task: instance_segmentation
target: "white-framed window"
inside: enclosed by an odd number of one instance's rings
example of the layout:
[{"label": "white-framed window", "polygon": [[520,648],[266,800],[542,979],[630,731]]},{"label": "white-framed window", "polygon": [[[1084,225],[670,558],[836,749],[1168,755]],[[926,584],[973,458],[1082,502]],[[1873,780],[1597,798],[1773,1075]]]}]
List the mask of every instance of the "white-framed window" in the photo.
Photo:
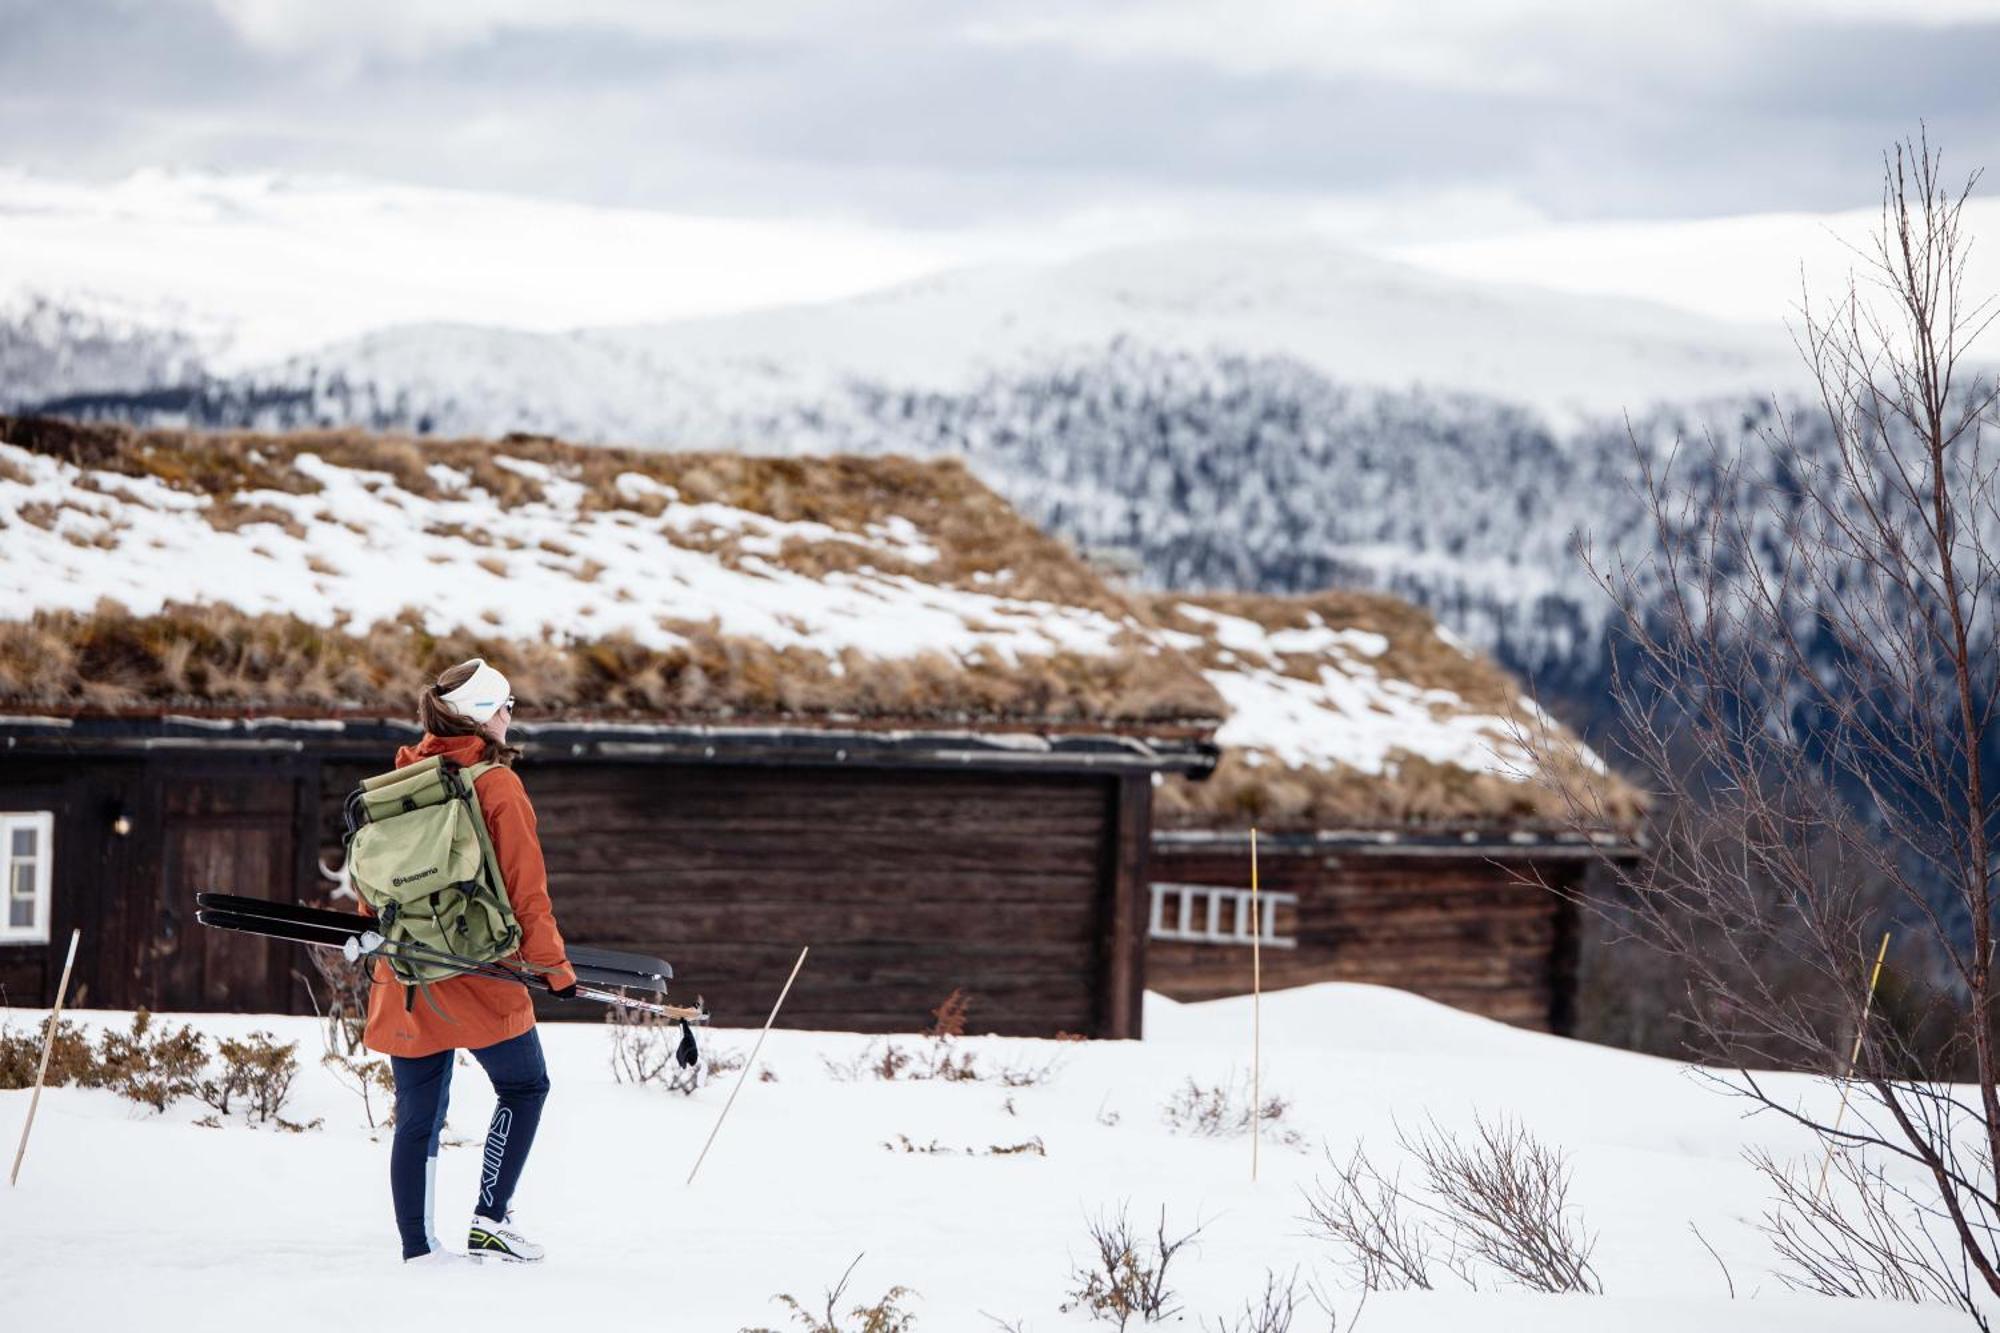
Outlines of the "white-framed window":
[{"label": "white-framed window", "polygon": [[1261,918],[1253,927],[1250,889],[1175,883],[1153,883],[1149,935],[1155,939],[1249,946],[1255,940],[1264,947],[1297,948],[1296,935],[1280,932],[1280,912],[1289,926],[1296,918],[1297,894],[1281,892],[1258,892],[1256,915]]},{"label": "white-framed window", "polygon": [[49,940],[52,872],[53,813],[45,812],[0,812],[0,943],[41,943]]}]

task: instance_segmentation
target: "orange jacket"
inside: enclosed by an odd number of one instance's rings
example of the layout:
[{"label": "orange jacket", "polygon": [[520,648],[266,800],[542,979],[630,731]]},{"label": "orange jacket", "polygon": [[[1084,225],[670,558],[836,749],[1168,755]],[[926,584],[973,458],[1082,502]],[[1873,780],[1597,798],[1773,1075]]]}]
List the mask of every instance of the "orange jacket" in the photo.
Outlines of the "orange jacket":
[{"label": "orange jacket", "polygon": [[[377,961],[363,1041],[370,1049],[393,1056],[418,1057],[449,1049],[479,1049],[526,1033],[536,1023],[529,989],[517,983],[467,976],[440,981],[429,988],[431,1002],[395,982],[385,963]],[[575,982],[552,911],[534,812],[519,777],[510,769],[496,766],[477,778],[475,789],[523,938],[517,957],[551,970],[545,974],[552,988]],[[478,762],[484,744],[478,736],[440,738],[426,733],[418,745],[401,747],[395,761],[398,768],[440,754],[467,767]]]}]

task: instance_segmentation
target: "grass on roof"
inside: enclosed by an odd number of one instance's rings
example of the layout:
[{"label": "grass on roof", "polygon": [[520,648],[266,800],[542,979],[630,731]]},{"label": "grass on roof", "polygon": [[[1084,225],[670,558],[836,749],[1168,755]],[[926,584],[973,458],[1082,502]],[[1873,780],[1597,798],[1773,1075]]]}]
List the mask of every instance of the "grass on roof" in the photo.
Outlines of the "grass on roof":
[{"label": "grass on roof", "polygon": [[462,632],[432,634],[414,614],[356,631],[330,629],[285,615],[252,615],[217,605],[171,605],[158,615],[134,616],[109,601],[88,613],[43,611],[24,621],[0,622],[0,700],[10,706],[52,711],[241,711],[246,709],[413,716],[417,692],[444,665],[483,655],[505,670],[526,711],[568,717],[690,721],[863,719],[877,724],[1048,725],[1117,724],[1210,727],[1220,707],[1207,686],[1176,657],[1136,651],[1107,655],[1059,653],[1009,664],[985,655],[962,661],[935,654],[880,659],[849,650],[837,656],[716,634],[705,625],[677,625],[690,644],[657,650],[622,637],[566,643],[518,642]]},{"label": "grass on roof", "polygon": [[[1212,777],[1200,783],[1170,776],[1155,792],[1155,825],[1164,828],[1233,828],[1253,825],[1274,831],[1435,824],[1500,824],[1632,826],[1647,808],[1644,794],[1618,774],[1602,772],[1585,761],[1576,735],[1523,707],[1521,684],[1490,658],[1458,648],[1439,634],[1432,614],[1394,596],[1355,590],[1329,590],[1301,595],[1155,593],[1148,602],[1160,624],[1202,637],[1187,654],[1205,670],[1238,669],[1209,634],[1210,626],[1174,609],[1183,603],[1255,622],[1268,631],[1323,626],[1379,634],[1388,642],[1382,655],[1363,659],[1381,676],[1459,695],[1467,712],[1498,717],[1532,755],[1536,771],[1524,781],[1432,761],[1412,753],[1391,751],[1379,776],[1340,766],[1297,768],[1228,748]],[[1281,655],[1268,669],[1314,682],[1325,659],[1317,654]]]}]

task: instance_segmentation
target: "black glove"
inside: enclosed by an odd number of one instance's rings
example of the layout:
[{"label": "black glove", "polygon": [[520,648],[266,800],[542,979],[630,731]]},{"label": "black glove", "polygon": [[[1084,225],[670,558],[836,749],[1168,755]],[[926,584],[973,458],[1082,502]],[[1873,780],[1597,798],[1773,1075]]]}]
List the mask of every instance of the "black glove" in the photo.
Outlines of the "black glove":
[{"label": "black glove", "polygon": [[699,1060],[699,1052],[691,1028],[684,1018],[681,1022],[682,1035],[676,1051],[676,1061],[681,1068],[692,1068]]},{"label": "black glove", "polygon": [[562,999],[574,998],[577,993],[577,985],[574,981],[564,987],[550,987],[550,993],[557,998]]}]

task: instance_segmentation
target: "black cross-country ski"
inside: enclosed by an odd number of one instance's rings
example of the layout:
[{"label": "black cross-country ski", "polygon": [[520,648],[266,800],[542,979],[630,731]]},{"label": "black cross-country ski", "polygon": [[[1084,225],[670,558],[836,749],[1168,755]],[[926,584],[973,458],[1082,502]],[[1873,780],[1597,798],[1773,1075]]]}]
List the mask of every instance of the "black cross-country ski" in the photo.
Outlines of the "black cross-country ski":
[{"label": "black cross-country ski", "polygon": [[[544,991],[552,989],[544,975],[506,965],[504,961],[481,963],[413,943],[388,941],[372,929],[373,918],[222,894],[197,894],[197,922],[211,928],[286,940],[311,946],[340,949],[351,958],[395,957],[455,965],[461,973],[505,981]],[[705,1007],[665,1004],[639,998],[629,992],[643,990],[665,995],[667,966],[662,960],[574,946],[568,948],[577,980],[574,997],[679,1021],[683,1036],[676,1057],[684,1067],[699,1058],[689,1024],[709,1022]],[[650,970],[643,972],[578,963],[577,957],[594,958],[607,956],[639,961]],[[222,904],[246,904],[252,911],[231,910]]]},{"label": "black cross-country ski", "polygon": [[[376,922],[366,915],[228,894],[201,892],[196,898],[203,925],[339,948],[349,939],[375,930]],[[664,993],[673,974],[671,966],[663,960],[633,953],[570,944],[565,952],[580,981],[607,986]],[[229,919],[209,921],[210,915]]]}]

